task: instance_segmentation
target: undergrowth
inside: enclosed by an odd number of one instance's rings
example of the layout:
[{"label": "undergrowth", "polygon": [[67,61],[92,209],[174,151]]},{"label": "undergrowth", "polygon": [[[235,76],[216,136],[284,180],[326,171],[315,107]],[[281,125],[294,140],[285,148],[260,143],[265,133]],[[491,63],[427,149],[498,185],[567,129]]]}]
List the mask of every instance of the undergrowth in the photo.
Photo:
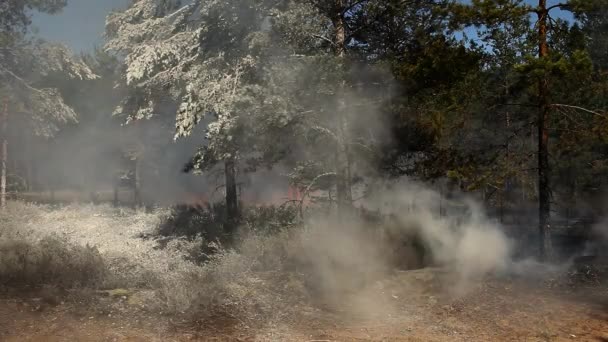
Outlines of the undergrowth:
[{"label": "undergrowth", "polygon": [[75,245],[63,238],[53,236],[49,236],[36,241],[29,241],[24,239],[0,238],[0,285],[9,286],[27,285],[32,286],[41,286],[47,284],[51,284],[61,287],[85,287],[94,286],[107,276],[108,270],[102,257],[95,247]]},{"label": "undergrowth", "polygon": [[[102,206],[76,204],[58,208],[11,201],[5,211],[0,214],[0,285],[17,287],[30,286],[51,286],[74,289],[84,288],[97,290],[121,288],[152,291],[153,295],[146,298],[145,308],[168,313],[194,315],[199,318],[221,312],[232,316],[247,317],[252,320],[262,317],[275,316],[283,310],[275,310],[279,302],[288,309],[288,301],[277,302],[277,298],[290,289],[282,285],[290,282],[289,277],[277,276],[284,263],[280,248],[282,232],[264,238],[253,229],[246,229],[233,248],[227,249],[221,243],[202,233],[196,217],[189,220],[190,227],[197,227],[198,232],[162,239],[163,222],[178,222],[169,209],[145,212]],[[249,218],[246,224],[254,224],[256,218]],[[290,298],[298,298],[293,291]]]},{"label": "undergrowth", "polygon": [[345,227],[349,231],[338,231],[330,222],[302,223],[295,208],[286,207],[247,208],[242,218],[240,233],[228,248],[216,235],[222,225],[221,206],[199,209],[161,209],[145,212],[115,208],[101,205],[71,205],[59,208],[15,202],[11,202],[4,212],[0,213],[0,278],[5,285],[39,285],[100,290],[123,288],[147,293],[143,307],[171,314],[182,314],[199,319],[220,314],[232,317],[248,324],[280,320],[315,301],[322,303],[339,303],[344,296],[372,283],[388,270],[389,259],[395,259],[395,251],[388,248],[386,243],[373,243],[374,239],[396,240],[394,235],[386,234],[377,226],[372,229],[354,223]]}]

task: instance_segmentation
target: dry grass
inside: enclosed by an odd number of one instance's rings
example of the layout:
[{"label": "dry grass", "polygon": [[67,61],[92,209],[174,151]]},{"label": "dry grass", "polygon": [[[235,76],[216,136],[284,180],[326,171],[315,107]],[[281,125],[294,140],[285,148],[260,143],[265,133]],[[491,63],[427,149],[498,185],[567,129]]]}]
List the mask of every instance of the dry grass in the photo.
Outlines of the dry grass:
[{"label": "dry grass", "polygon": [[57,237],[49,236],[36,241],[29,241],[22,239],[0,239],[0,285],[24,285],[39,286],[47,284],[52,284],[62,287],[76,287],[93,286],[104,279],[108,271],[102,257],[95,247],[75,245],[64,239]]},{"label": "dry grass", "polygon": [[[0,285],[15,286],[29,285],[42,286],[47,289],[70,288],[92,295],[101,293],[110,294],[104,299],[113,309],[112,318],[118,312],[130,317],[134,313],[158,321],[160,312],[171,315],[171,321],[195,318],[205,330],[210,326],[237,327],[236,331],[249,331],[247,326],[265,332],[303,325],[308,336],[309,322],[317,322],[321,327],[355,323],[358,319],[399,326],[398,335],[418,323],[424,337],[436,336],[438,326],[451,334],[458,329],[463,335],[478,336],[475,330],[499,313],[504,314],[501,305],[507,305],[529,290],[504,294],[504,303],[495,304],[495,295],[510,290],[509,280],[501,280],[489,289],[484,278],[494,266],[476,261],[492,239],[469,239],[466,233],[452,241],[440,240],[451,236],[441,229],[447,224],[416,212],[418,221],[396,220],[394,229],[360,222],[339,222],[323,219],[287,229],[264,228],[264,222],[271,219],[251,220],[231,250],[215,244],[212,249],[216,251],[202,263],[200,254],[209,243],[201,237],[162,237],[162,244],[154,238],[170,213],[166,210],[146,212],[118,209],[109,206],[73,205],[58,208],[15,202],[10,202],[6,211],[0,213]],[[422,270],[415,272],[396,272],[393,262],[403,256],[387,242],[401,241],[411,233],[406,227],[421,227],[434,234],[429,241],[439,241],[446,251],[453,251],[448,260],[465,261],[475,258],[474,269],[462,268],[458,262],[447,268]],[[455,301],[449,294],[459,287],[463,276],[469,277],[470,293]],[[541,265],[520,265],[510,271],[523,277],[546,269]],[[452,321],[436,324],[435,318],[461,313],[465,301],[473,303],[454,326]],[[466,225],[473,232],[484,223],[471,219]],[[354,335],[333,334],[336,340],[354,340]],[[480,322],[477,328],[467,315],[472,315]],[[525,323],[526,315],[513,318]],[[87,306],[87,310],[96,310],[96,306]],[[475,249],[479,243],[484,249]]]},{"label": "dry grass", "polygon": [[0,277],[9,285],[47,285],[65,287],[86,287],[96,289],[125,288],[139,290],[152,290],[144,304],[148,309],[172,313],[191,313],[200,317],[221,313],[252,320],[276,314],[277,294],[275,273],[269,271],[283,264],[280,253],[269,253],[269,249],[278,251],[279,237],[249,237],[238,252],[215,246],[217,251],[204,265],[196,262],[205,242],[201,237],[192,239],[174,238],[160,245],[154,238],[141,238],[155,236],[160,223],[167,217],[169,211],[159,210],[149,213],[113,208],[109,206],[79,205],[75,204],[57,208],[11,201],[6,211],[0,214]]},{"label": "dry grass", "polygon": [[[283,321],[296,311],[318,303],[339,304],[343,297],[361,289],[385,272],[381,246],[370,242],[371,235],[361,226],[348,226],[348,235],[335,230],[327,223],[282,230],[264,227],[261,221],[252,229],[250,222],[233,250],[214,245],[215,253],[203,264],[197,262],[203,246],[209,243],[202,238],[173,238],[160,244],[153,238],[169,213],[165,209],[149,213],[113,208],[109,206],[73,205],[58,208],[15,202],[11,202],[6,211],[0,215],[3,224],[0,233],[0,240],[30,246],[45,246],[46,252],[54,255],[53,278],[43,277],[35,283],[57,286],[86,287],[97,289],[127,288],[137,291],[146,290],[145,308],[159,312],[186,314],[202,319],[208,316],[224,315],[245,324]],[[25,277],[24,269],[13,259],[4,259],[5,269],[15,277]],[[79,284],[77,276],[84,274],[99,275]],[[62,242],[53,249],[46,243],[49,239]]]},{"label": "dry grass", "polygon": [[[8,245],[7,252],[17,256],[0,260],[8,278],[41,284],[74,287],[84,286],[95,289],[112,289],[123,288],[148,294],[137,303],[152,311],[191,315],[198,318],[221,315],[249,325],[259,322],[283,322],[297,311],[305,311],[314,306],[337,308],[350,299],[357,298],[356,304],[349,306],[349,314],[370,314],[386,311],[385,304],[367,293],[395,271],[392,263],[409,255],[391,247],[399,244],[415,227],[434,234],[428,240],[439,244],[442,249],[455,252],[443,257],[472,264],[474,269],[453,266],[455,273],[472,279],[491,271],[497,263],[483,264],[468,261],[480,259],[474,243],[479,240],[451,234],[447,223],[426,215],[418,220],[397,220],[398,232],[406,232],[404,236],[389,234],[390,228],[358,221],[346,222],[323,217],[289,229],[279,229],[284,219],[289,221],[289,215],[279,215],[275,223],[273,212],[266,212],[248,221],[234,248],[227,249],[217,245],[212,248],[215,252],[202,264],[200,254],[211,243],[200,236],[162,238],[162,244],[155,238],[171,213],[161,209],[151,212],[142,212],[101,205],[70,205],[58,208],[15,202],[11,202],[6,211],[0,214],[0,240]],[[31,281],[32,274],[42,272],[42,266],[49,255],[53,256],[52,277],[43,276]],[[38,251],[30,255],[46,256],[31,259],[34,267],[20,267],[20,250]],[[467,225],[469,231],[482,223],[475,221]],[[462,247],[467,247],[468,254],[459,259]],[[83,281],[82,274],[96,275]]]}]

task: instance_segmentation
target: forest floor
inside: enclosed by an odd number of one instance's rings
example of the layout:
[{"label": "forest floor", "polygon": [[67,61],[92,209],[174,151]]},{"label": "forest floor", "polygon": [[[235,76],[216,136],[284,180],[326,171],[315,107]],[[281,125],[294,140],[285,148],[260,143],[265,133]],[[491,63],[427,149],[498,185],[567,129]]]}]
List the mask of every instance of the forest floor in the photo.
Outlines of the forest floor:
[{"label": "forest floor", "polygon": [[[32,292],[28,294],[5,294],[0,300],[0,341],[258,341],[515,341],[608,341],[608,289],[600,286],[558,286],[547,280],[534,282],[511,279],[495,279],[476,284],[464,295],[456,297],[446,295],[446,290],[439,285],[440,270],[427,269],[400,272],[371,286],[365,302],[355,298],[331,309],[320,304],[298,308],[299,314],[282,321],[252,326],[237,318],[222,316],[196,322],[175,316],[166,316],[161,313],[152,314],[137,307],[136,293],[119,292],[103,295],[96,293],[82,294]],[[370,307],[365,316],[352,314],[351,306]]]},{"label": "forest floor", "polygon": [[[312,257],[320,253],[343,251],[318,239],[311,240],[323,249],[298,247],[301,241],[288,234],[278,234],[266,238],[252,237],[244,241],[238,253],[221,253],[211,263],[200,265],[187,261],[191,251],[201,251],[197,241],[174,240],[160,248],[156,240],[141,237],[153,236],[162,220],[163,211],[147,213],[106,206],[74,205],[59,208],[11,202],[4,213],[0,213],[0,285],[0,322],[0,342],[45,341],[311,341],[608,341],[608,270],[602,261],[599,268],[582,268],[574,273],[571,267],[523,268],[528,271],[501,276],[469,279],[464,284],[453,278],[454,270],[431,268],[418,270],[370,273],[365,259],[355,257],[365,254],[364,244],[353,238],[356,253],[347,253],[343,259],[356,261],[325,270],[326,265]],[[307,261],[314,261],[318,273],[285,266],[287,256],[279,251],[297,252]],[[35,289],[4,281],[12,277],[46,285]],[[93,275],[102,269],[109,273],[98,279]],[[320,285],[341,285],[332,290]],[[348,294],[341,289],[356,289]]]}]

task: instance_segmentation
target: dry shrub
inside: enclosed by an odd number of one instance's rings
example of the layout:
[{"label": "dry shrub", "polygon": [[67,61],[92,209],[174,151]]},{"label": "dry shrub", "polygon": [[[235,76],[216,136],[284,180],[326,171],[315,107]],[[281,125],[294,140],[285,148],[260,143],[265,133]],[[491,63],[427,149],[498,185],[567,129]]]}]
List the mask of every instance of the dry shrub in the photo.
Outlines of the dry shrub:
[{"label": "dry shrub", "polygon": [[52,209],[50,207],[14,202],[9,202],[8,206],[0,215],[0,284],[14,286],[31,286],[52,285],[66,288],[87,286],[92,287],[98,286],[108,274],[108,270],[99,251],[93,246],[75,243],[56,231],[52,230],[46,230],[44,223],[45,214]]},{"label": "dry shrub", "polygon": [[[360,294],[389,273],[388,265],[382,237],[378,232],[354,223],[350,225],[323,220],[269,234],[263,234],[249,230],[239,237],[235,250],[218,249],[208,262],[200,267],[184,267],[179,271],[166,275],[162,282],[165,286],[161,291],[163,299],[171,311],[188,312],[199,318],[220,313],[234,317],[251,324],[258,322],[283,321],[304,306],[320,304],[338,307]],[[365,306],[350,308],[358,313],[369,311],[371,307]]]},{"label": "dry shrub", "polygon": [[[10,232],[0,229],[0,235],[9,235],[37,243],[52,236],[58,236],[64,245],[69,247],[64,250],[50,249],[47,255],[54,254],[55,275],[85,267],[68,264],[74,260],[89,260],[79,256],[87,247],[80,249],[73,246],[94,246],[106,269],[104,277],[93,284],[82,284],[102,288],[127,288],[152,290],[155,295],[146,297],[145,307],[169,313],[186,313],[200,319],[208,315],[227,315],[249,324],[281,320],[295,311],[316,301],[340,304],[345,296],[355,293],[385,273],[385,249],[378,229],[370,229],[361,223],[348,225],[323,219],[302,225],[295,225],[293,211],[272,208],[250,209],[240,236],[232,248],[226,248],[201,236],[171,237],[163,241],[162,246],[154,239],[162,222],[166,222],[167,212],[162,210],[148,213],[117,209],[106,206],[74,205],[58,208],[15,203],[11,203],[10,207],[0,218],[11,227]],[[201,252],[209,250],[216,251],[201,264]],[[61,275],[55,281],[64,281]],[[83,270],[80,274],[91,273]]]},{"label": "dry shrub", "polygon": [[[146,297],[145,308],[170,313],[188,313],[200,317],[220,313],[253,319],[260,316],[262,312],[271,313],[270,304],[277,300],[261,274],[262,268],[258,265],[269,264],[264,258],[273,247],[260,242],[273,240],[249,239],[243,246],[243,251],[226,250],[219,245],[212,246],[216,253],[209,256],[206,264],[200,264],[201,251],[210,244],[200,236],[184,238],[174,237],[164,242],[161,249],[154,237],[160,224],[168,216],[165,209],[149,213],[118,209],[107,206],[73,205],[58,208],[11,202],[6,211],[0,214],[0,222],[7,223],[0,228],[0,237],[7,247],[2,249],[2,279],[9,279],[13,285],[19,281],[32,281],[74,286],[88,286],[105,289],[130,288],[136,290],[153,290],[154,295]],[[44,275],[43,268],[49,271],[48,275]],[[26,260],[25,264],[13,260]],[[7,273],[15,274],[8,278]]]},{"label": "dry shrub", "polygon": [[[224,240],[224,226],[226,222],[226,216],[225,205],[221,203],[216,203],[197,207],[182,205],[172,207],[161,221],[156,234],[165,237],[181,237],[192,238],[200,236],[209,241]],[[280,206],[250,206],[242,208],[241,230],[265,234],[273,234],[292,227],[297,226],[299,212],[297,207],[290,205]]]},{"label": "dry shrub", "polygon": [[169,212],[161,221],[158,227],[156,234],[167,237],[187,237],[192,238],[200,235],[211,241],[215,240],[221,236],[223,231],[223,226],[226,221],[225,216],[225,206],[221,204],[208,204],[204,206],[194,206],[180,205],[172,207]]},{"label": "dry shrub", "polygon": [[107,273],[106,265],[96,248],[87,246],[77,246],[61,238],[49,236],[36,241],[9,239],[0,238],[0,284],[5,285],[22,285],[38,286],[48,284],[66,288],[89,286],[95,286],[103,280]]},{"label": "dry shrub", "polygon": [[161,286],[158,291],[163,303],[170,312],[186,313],[201,319],[219,314],[236,318],[241,321],[246,321],[250,324],[257,321],[267,321],[286,314],[297,297],[303,293],[293,290],[294,286],[288,286],[290,279],[284,269],[289,259],[283,258],[286,245],[289,241],[285,235],[277,236],[267,236],[250,235],[240,240],[238,251],[225,249],[220,246],[215,247],[217,251],[203,266],[187,261],[178,262],[172,272],[161,275]]},{"label": "dry shrub", "polygon": [[[9,202],[7,207],[0,215],[0,264],[3,283],[13,283],[52,284],[60,286],[80,287],[85,286],[95,288],[146,285],[151,284],[151,272],[141,267],[140,259],[145,259],[141,252],[143,248],[134,243],[137,235],[148,230],[158,222],[157,214],[150,215],[115,209],[108,206],[77,205],[55,208],[48,206],[17,202]],[[150,242],[145,249],[152,249],[154,243]]]}]

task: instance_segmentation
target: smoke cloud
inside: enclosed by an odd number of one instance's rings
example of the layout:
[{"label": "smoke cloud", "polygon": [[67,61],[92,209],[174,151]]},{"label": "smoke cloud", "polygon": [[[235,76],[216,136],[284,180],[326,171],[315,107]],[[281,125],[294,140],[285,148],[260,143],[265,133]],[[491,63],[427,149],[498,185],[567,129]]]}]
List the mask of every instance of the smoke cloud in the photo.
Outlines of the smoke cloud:
[{"label": "smoke cloud", "polygon": [[[337,307],[350,314],[367,316],[390,313],[392,306],[377,296],[384,282],[399,270],[434,266],[439,268],[440,280],[446,294],[457,296],[464,295],[487,276],[507,272],[512,268],[512,241],[507,238],[498,225],[490,220],[475,201],[464,197],[451,203],[437,192],[425,186],[407,179],[379,186],[360,203],[367,209],[375,212],[378,220],[352,220],[341,217],[321,215],[312,215],[303,229],[290,239],[288,250],[303,274],[309,275],[305,281],[313,299],[330,306]],[[415,288],[415,284],[406,282],[398,286]]]},{"label": "smoke cloud", "polygon": [[450,201],[437,192],[414,182],[404,180],[393,184],[386,185],[366,202],[366,206],[392,216],[399,222],[401,229],[421,238],[436,264],[448,267],[456,277],[459,285],[476,279],[491,272],[500,272],[506,270],[509,262],[513,245],[498,225],[486,216],[481,206],[472,199],[463,197],[455,201]]}]

